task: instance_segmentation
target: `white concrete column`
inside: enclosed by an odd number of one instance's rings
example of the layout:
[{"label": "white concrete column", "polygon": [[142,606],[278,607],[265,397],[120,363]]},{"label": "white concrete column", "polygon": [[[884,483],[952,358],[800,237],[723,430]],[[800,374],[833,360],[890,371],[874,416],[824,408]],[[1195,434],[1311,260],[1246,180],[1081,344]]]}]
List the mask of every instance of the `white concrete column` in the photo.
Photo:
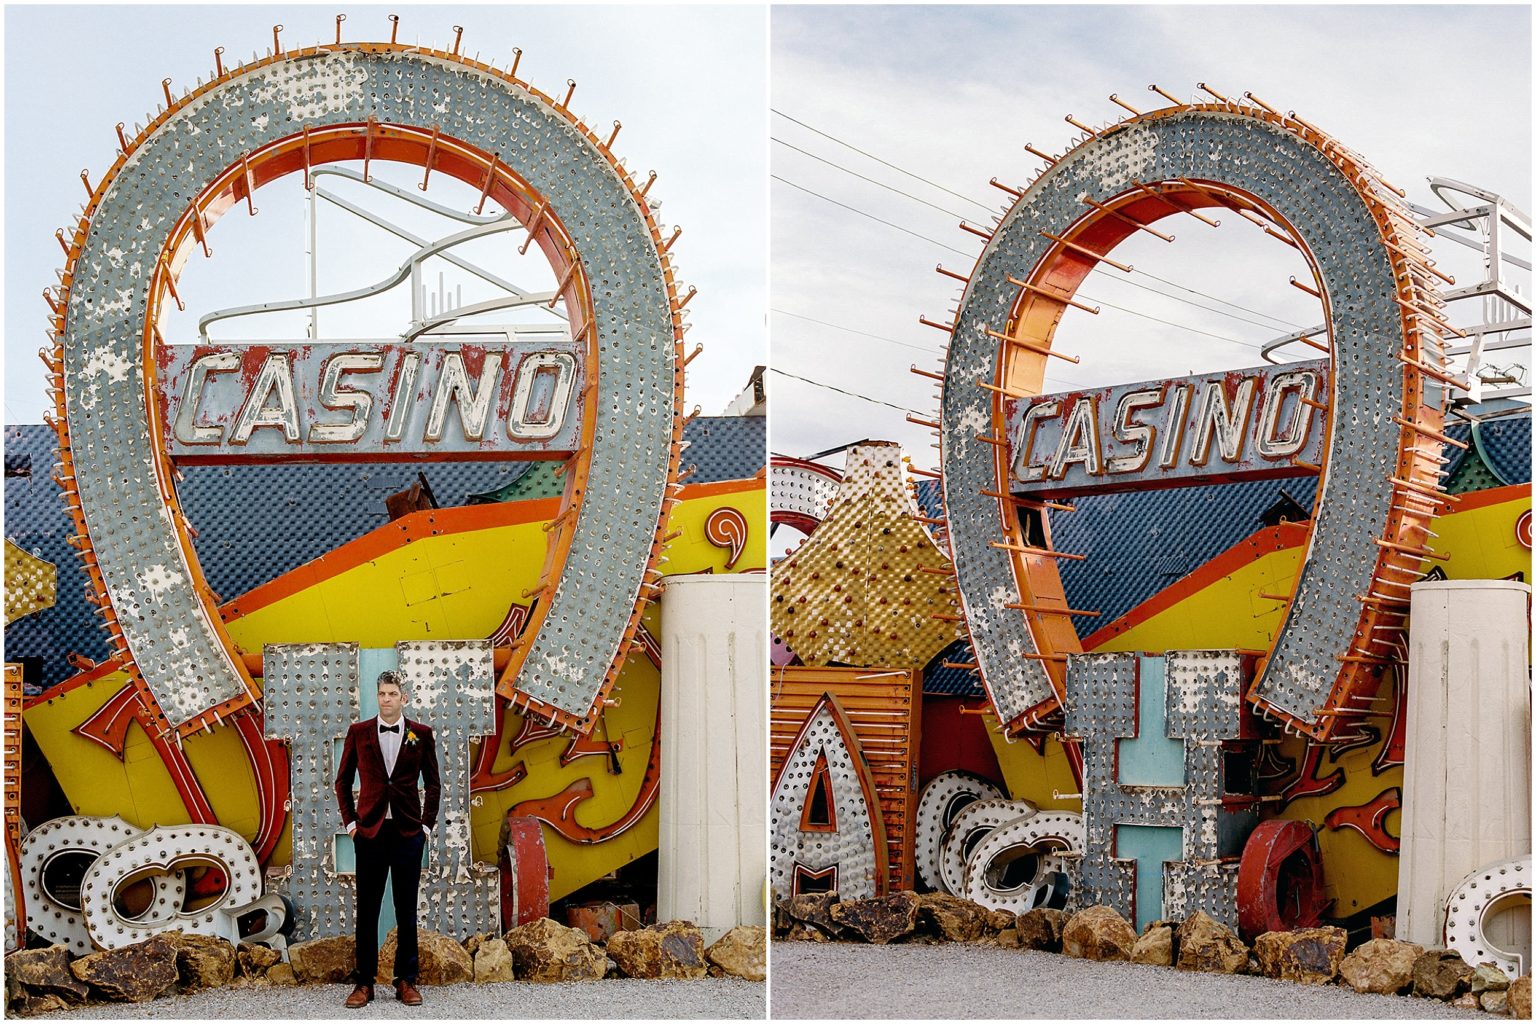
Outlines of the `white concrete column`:
[{"label": "white concrete column", "polygon": [[1428,946],[1443,944],[1444,900],[1467,874],[1491,863],[1531,852],[1531,753],[1529,660],[1531,587],[1507,580],[1448,580],[1419,583],[1412,586],[1406,758],[1404,773],[1396,937]]},{"label": "white concrete column", "polygon": [[765,889],[767,874],[767,586],[763,574],[701,574],[666,578],[662,600],[661,761],[658,919],[695,921],[709,943],[737,924],[766,924]]}]

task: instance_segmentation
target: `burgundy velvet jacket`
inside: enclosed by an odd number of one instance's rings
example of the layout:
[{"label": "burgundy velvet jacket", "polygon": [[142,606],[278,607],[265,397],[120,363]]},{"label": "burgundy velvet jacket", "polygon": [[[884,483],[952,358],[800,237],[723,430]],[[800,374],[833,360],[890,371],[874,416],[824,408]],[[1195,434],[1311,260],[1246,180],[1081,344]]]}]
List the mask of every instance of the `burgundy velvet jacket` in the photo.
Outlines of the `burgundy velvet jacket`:
[{"label": "burgundy velvet jacket", "polygon": [[[406,836],[436,825],[440,798],[439,770],[432,728],[402,717],[403,735],[393,772],[387,774],[378,735],[378,718],[353,724],[347,734],[335,786],[344,826],[357,821],[357,835],[370,839],[377,836],[388,808]],[[360,790],[354,803],[353,784],[354,774],[360,778]],[[417,788],[418,775],[424,783],[424,793]]]}]

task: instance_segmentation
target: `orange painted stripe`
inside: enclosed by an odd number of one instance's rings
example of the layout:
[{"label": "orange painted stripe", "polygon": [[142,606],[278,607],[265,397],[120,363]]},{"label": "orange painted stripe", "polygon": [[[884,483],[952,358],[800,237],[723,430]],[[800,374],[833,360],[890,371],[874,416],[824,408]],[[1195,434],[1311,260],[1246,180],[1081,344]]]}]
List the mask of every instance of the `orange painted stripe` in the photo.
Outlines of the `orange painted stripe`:
[{"label": "orange painted stripe", "polygon": [[[545,498],[417,511],[383,525],[220,606],[220,612],[226,622],[236,620],[421,539],[519,525],[547,522],[559,514],[562,498]],[[733,480],[685,486],[680,496],[688,500],[763,488],[762,480]]]},{"label": "orange painted stripe", "polygon": [[1532,494],[1531,484],[1515,484],[1462,493],[1456,496],[1460,501],[1448,515],[1491,506],[1524,498],[1529,499]]}]

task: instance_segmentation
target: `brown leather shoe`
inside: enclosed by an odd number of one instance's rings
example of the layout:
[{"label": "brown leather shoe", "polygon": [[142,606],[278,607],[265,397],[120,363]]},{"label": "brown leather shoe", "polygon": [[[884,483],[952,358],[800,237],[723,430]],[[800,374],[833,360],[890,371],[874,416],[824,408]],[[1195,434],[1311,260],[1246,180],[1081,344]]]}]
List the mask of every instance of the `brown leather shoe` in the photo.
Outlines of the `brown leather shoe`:
[{"label": "brown leather shoe", "polygon": [[420,993],[412,983],[403,979],[396,982],[395,987],[397,1000],[408,1006],[418,1006],[422,1004],[422,997]]},{"label": "brown leather shoe", "polygon": [[369,1004],[373,998],[373,986],[359,983],[345,1001],[345,1007],[351,1009],[360,1009]]}]

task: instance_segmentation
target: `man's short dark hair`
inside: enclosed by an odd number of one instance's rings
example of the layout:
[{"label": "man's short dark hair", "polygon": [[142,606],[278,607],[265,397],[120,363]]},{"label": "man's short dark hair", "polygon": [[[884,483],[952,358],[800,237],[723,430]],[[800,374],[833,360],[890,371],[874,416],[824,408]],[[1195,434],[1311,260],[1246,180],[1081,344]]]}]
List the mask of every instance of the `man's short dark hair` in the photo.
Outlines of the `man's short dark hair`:
[{"label": "man's short dark hair", "polygon": [[387,685],[394,687],[402,692],[404,689],[399,676],[396,672],[387,670],[380,673],[377,680],[376,688],[381,688]]}]

